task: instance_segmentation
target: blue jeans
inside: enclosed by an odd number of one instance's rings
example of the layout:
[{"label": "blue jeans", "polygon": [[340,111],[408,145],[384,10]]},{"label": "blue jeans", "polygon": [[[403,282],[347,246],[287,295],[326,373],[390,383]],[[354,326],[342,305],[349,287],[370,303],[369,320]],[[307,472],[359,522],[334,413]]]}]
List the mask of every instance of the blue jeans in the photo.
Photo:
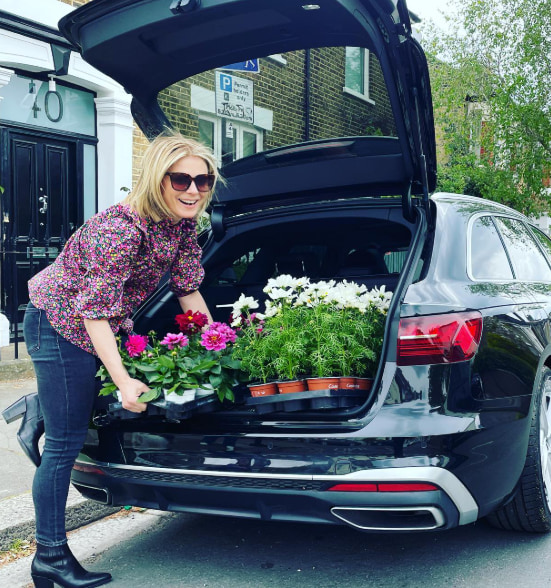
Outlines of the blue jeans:
[{"label": "blue jeans", "polygon": [[58,546],[66,543],[65,512],[72,468],[85,440],[96,393],[95,376],[97,369],[95,356],[72,344],[55,331],[47,319],[46,313],[29,303],[24,318],[24,337],[28,352],[32,360],[37,379],[38,393],[45,426],[45,443],[40,466],[36,470],[32,490],[36,520],[36,540],[44,546]]}]

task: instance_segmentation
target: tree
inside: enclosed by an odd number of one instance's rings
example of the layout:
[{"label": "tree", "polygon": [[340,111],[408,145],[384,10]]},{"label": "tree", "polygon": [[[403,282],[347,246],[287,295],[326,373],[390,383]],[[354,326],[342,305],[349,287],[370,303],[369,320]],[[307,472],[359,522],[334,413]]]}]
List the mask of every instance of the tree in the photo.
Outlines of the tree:
[{"label": "tree", "polygon": [[530,215],[551,211],[551,203],[547,189],[551,166],[551,95],[549,91],[549,74],[551,70],[551,36],[548,31],[551,14],[551,0],[456,0],[454,13],[449,17],[449,33],[440,32],[433,26],[424,31],[424,43],[430,62],[436,125],[441,139],[438,189],[476,195],[501,202]]}]

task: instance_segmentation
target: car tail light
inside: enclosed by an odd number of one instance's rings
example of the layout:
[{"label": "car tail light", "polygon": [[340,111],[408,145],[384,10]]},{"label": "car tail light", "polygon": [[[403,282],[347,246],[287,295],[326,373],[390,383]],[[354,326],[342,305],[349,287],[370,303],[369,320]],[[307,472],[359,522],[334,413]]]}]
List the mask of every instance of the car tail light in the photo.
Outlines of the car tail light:
[{"label": "car tail light", "polygon": [[471,359],[475,354],[478,348],[482,334],[482,316],[477,312],[466,312],[449,314],[405,318],[400,321],[398,336],[397,364],[403,366],[460,362]]},{"label": "car tail light", "polygon": [[438,487],[430,483],[414,482],[412,483],[342,483],[328,488],[329,491],[350,492],[412,492],[439,491]]},{"label": "car tail light", "polygon": [[83,472],[87,473],[91,473],[99,475],[106,475],[104,471],[96,466],[79,463],[75,463],[73,467],[74,470]]}]

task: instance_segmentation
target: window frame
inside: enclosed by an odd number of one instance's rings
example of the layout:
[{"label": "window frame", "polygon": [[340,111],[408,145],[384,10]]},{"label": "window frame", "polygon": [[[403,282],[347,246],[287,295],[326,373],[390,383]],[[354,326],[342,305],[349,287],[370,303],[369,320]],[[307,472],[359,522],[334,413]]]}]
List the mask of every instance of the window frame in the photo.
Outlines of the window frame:
[{"label": "window frame", "polygon": [[353,96],[375,106],[375,102],[371,97],[370,91],[371,87],[370,68],[370,51],[367,49],[362,47],[358,47],[363,55],[363,68],[362,89],[362,93],[346,86],[347,57],[345,55],[345,84],[343,87],[343,93]]},{"label": "window frame", "polygon": [[[497,216],[502,216],[506,218],[515,218],[504,215],[498,215],[485,211],[472,216],[469,220],[467,232],[466,270],[467,276],[472,282],[479,283],[509,283],[519,281],[516,277],[514,271],[514,267],[508,250],[503,240],[503,237],[494,219]],[[483,278],[475,277],[473,272],[472,255],[472,251],[473,231],[475,223],[480,219],[485,217],[489,217],[498,236],[510,267],[511,274],[512,278]]]},{"label": "window frame", "polygon": [[[227,119],[232,123],[234,130],[234,139],[236,142],[236,160],[243,158],[243,133],[247,132],[255,135],[257,139],[256,148],[256,153],[262,152],[264,147],[264,135],[263,130],[257,127],[233,120]],[[198,114],[198,120],[203,120],[208,122],[214,124],[214,142],[213,151],[218,164],[221,165],[222,161],[222,135],[223,129],[222,118],[215,115],[206,114],[202,112]]]}]

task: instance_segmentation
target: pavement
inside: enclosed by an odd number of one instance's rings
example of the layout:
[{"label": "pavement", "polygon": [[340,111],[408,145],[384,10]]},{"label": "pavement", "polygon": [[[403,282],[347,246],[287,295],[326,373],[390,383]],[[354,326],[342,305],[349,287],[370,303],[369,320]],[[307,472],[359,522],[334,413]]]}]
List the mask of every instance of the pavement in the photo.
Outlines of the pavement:
[{"label": "pavement", "polygon": [[0,347],[0,383],[13,380],[30,379],[35,377],[33,366],[25,347],[24,342],[19,342],[17,347],[13,344],[6,346]]},{"label": "pavement", "polygon": [[[16,435],[20,425],[20,419],[8,425],[0,416],[0,551],[8,550],[20,540],[25,541],[34,539],[34,510],[31,491],[35,468],[20,448]],[[22,343],[18,351],[19,357],[15,357],[13,346],[0,348],[0,412],[23,395],[36,391],[36,382],[31,362]],[[119,511],[120,507],[113,508],[84,498],[71,486],[69,493],[66,517],[68,531],[76,529]]]}]

